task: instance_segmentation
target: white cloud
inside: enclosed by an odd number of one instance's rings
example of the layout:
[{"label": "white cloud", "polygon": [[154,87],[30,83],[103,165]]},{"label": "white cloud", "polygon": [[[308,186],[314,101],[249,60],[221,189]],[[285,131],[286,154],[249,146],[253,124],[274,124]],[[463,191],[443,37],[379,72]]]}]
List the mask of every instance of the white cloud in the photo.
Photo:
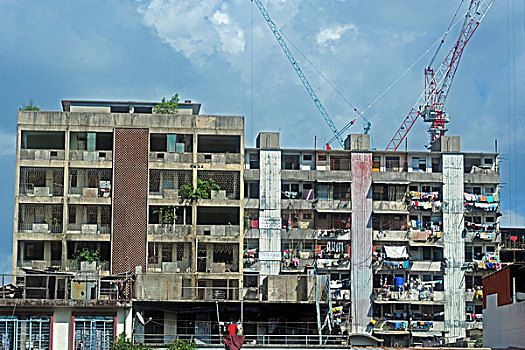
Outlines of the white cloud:
[{"label": "white cloud", "polygon": [[156,31],[157,36],[166,42],[176,51],[181,53],[187,58],[198,63],[203,63],[203,56],[210,56],[219,52],[234,54],[244,52],[245,48],[244,32],[240,26],[227,12],[227,5],[219,0],[205,0],[196,2],[187,0],[178,1],[172,0],[141,0],[137,9],[142,16],[143,23]]},{"label": "white cloud", "polygon": [[330,44],[334,44],[338,42],[346,31],[351,30],[354,32],[354,36],[357,36],[357,28],[354,24],[350,23],[349,24],[341,25],[336,24],[330,27],[326,27],[322,29],[317,33],[316,37],[316,41],[318,45],[323,46],[329,46]]},{"label": "white cloud", "polygon": [[215,28],[219,35],[221,43],[221,50],[233,54],[243,52],[245,48],[245,41],[244,34],[240,27],[232,22],[230,17],[227,13],[220,10],[218,10],[212,15],[211,22],[214,24]]},{"label": "white cloud", "polygon": [[501,226],[506,227],[524,227],[525,225],[525,215],[509,209],[502,210]]}]

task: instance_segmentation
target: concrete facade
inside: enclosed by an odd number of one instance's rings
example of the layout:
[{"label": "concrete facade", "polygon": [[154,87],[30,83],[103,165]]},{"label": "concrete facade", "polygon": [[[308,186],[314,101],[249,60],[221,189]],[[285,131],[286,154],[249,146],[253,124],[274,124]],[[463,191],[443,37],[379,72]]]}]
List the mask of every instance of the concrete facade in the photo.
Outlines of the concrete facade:
[{"label": "concrete facade", "polygon": [[[63,112],[19,112],[17,152],[13,271],[21,279],[38,270],[46,284],[67,273],[68,299],[82,292],[96,301],[126,299],[112,311],[93,305],[99,316],[116,317],[115,332],[128,331],[135,341],[161,346],[177,338],[193,337],[203,344],[217,344],[222,323],[242,320],[248,340],[257,344],[313,344],[322,340],[344,345],[354,338],[386,346],[445,345],[457,342],[472,342],[481,331],[481,301],[476,294],[483,275],[498,269],[499,215],[499,170],[497,153],[460,153],[459,138],[452,138],[430,152],[389,152],[370,150],[369,135],[349,135],[344,150],[280,149],[279,133],[260,133],[256,148],[244,148],[244,117],[199,115],[200,104],[184,102],[178,115],[151,115],[153,103],[97,101],[63,101]],[[55,329],[63,333],[69,310],[57,308]],[[95,264],[78,261],[83,249],[99,253]],[[20,298],[32,303],[32,296],[23,294]],[[54,293],[61,288],[48,288],[46,293]]]}]

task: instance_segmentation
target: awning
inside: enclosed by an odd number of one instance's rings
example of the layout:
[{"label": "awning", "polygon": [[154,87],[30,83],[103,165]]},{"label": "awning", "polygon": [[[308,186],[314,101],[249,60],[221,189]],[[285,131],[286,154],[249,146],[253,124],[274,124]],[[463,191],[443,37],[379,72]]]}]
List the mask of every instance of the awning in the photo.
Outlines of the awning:
[{"label": "awning", "polygon": [[385,253],[387,258],[401,259],[405,259],[409,257],[407,251],[407,247],[405,246],[384,246]]}]

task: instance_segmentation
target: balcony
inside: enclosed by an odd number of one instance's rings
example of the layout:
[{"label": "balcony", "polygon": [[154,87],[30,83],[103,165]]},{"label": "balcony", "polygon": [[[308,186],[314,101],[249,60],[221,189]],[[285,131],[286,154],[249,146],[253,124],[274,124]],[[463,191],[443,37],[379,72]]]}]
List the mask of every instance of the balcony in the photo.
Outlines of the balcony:
[{"label": "balcony", "polygon": [[397,242],[395,241],[401,242],[405,242],[409,240],[409,233],[406,231],[373,231],[373,240],[376,241],[382,241]]},{"label": "balcony", "polygon": [[171,164],[182,163],[189,164],[193,163],[193,153],[183,153],[153,152],[149,152],[149,162],[162,164],[163,163],[168,164],[173,163]]},{"label": "balcony", "polygon": [[74,150],[69,151],[69,160],[75,162],[91,162],[89,163],[98,162],[108,162],[110,166],[113,159],[112,156],[112,151],[107,150],[101,151],[94,151]]},{"label": "balcony", "polygon": [[[203,275],[199,275],[197,288],[192,284],[196,278],[194,274],[178,273],[168,275],[164,274],[148,273],[137,276],[135,283],[136,298],[142,300],[183,301],[216,301],[224,300],[235,301],[246,300],[280,302],[315,302],[314,281],[314,275],[267,276],[249,275],[249,277],[257,279],[252,283],[245,283],[243,288],[239,287],[239,278],[234,278],[235,274],[222,274],[221,279],[204,278]],[[317,276],[324,281],[328,277],[324,275]],[[327,302],[325,293],[323,295],[322,303]],[[238,275],[241,279],[243,275]]]},{"label": "balcony", "polygon": [[23,160],[49,161],[56,161],[65,160],[65,150],[61,149],[54,150],[44,149],[20,149],[20,159]]},{"label": "balcony", "polygon": [[168,235],[183,236],[191,234],[192,230],[192,225],[183,225],[177,224],[173,225],[169,224],[148,224],[148,234],[153,235]]},{"label": "balcony", "polygon": [[42,223],[18,223],[18,233],[31,233],[35,234],[42,233],[62,233],[63,228],[61,223],[54,224]]},{"label": "balcony", "polygon": [[440,261],[412,261],[412,265],[410,269],[410,271],[415,272],[440,272],[442,269],[442,262]]},{"label": "balcony", "polygon": [[228,165],[233,164],[241,166],[243,165],[243,160],[240,153],[197,153],[197,163],[204,164],[208,164],[211,166],[224,165]]},{"label": "balcony", "polygon": [[19,191],[20,195],[32,197],[42,197],[46,198],[53,197],[59,197],[63,196],[63,184],[54,184],[51,186],[46,187],[44,186],[37,186],[33,183],[20,183],[19,187]]},{"label": "balcony", "polygon": [[373,288],[373,298],[376,303],[385,303],[396,302],[417,304],[431,303],[442,303],[444,300],[444,291],[436,291],[429,286],[419,289],[414,288],[407,290],[395,290],[395,288]]},{"label": "balcony", "polygon": [[79,224],[67,224],[67,233],[75,233],[84,235],[105,234],[111,234],[111,224],[92,224],[83,223]]},{"label": "balcony", "polygon": [[66,270],[73,272],[93,272],[91,271],[110,272],[110,261],[98,261],[92,264],[85,264],[86,262],[79,261],[73,260],[66,260]]},{"label": "balcony", "polygon": [[388,201],[376,200],[374,201],[373,202],[373,212],[378,213],[392,213],[407,214],[408,212],[407,204],[405,202],[393,201]]},{"label": "balcony", "polygon": [[240,233],[240,225],[197,225],[197,234],[207,236],[224,236],[222,237],[231,236],[239,237]]},{"label": "balcony", "polygon": [[336,212],[338,211],[347,212],[351,212],[352,208],[351,201],[349,200],[341,200],[333,199],[327,200],[319,199],[315,204],[315,209],[319,212],[325,212],[332,211]]}]

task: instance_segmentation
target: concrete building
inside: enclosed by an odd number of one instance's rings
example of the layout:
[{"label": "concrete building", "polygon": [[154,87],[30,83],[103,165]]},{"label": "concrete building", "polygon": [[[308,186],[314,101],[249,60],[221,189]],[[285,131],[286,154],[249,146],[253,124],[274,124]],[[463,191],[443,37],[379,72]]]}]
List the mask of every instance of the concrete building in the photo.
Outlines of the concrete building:
[{"label": "concrete building", "polygon": [[[11,300],[0,300],[0,311],[8,312],[14,303],[48,325],[45,335],[62,349],[94,341],[101,328],[107,331],[97,347],[104,349],[122,330],[139,342],[162,345],[176,339],[193,337],[199,343],[218,343],[223,323],[242,320],[247,341],[259,344],[305,344],[324,343],[396,346],[449,344],[473,340],[482,329],[481,277],[499,267],[499,175],[497,153],[461,153],[459,137],[443,137],[430,152],[385,152],[370,149],[369,135],[348,135],[344,150],[281,149],[278,133],[260,132],[254,148],[244,148],[244,117],[200,115],[200,104],[185,101],[176,115],[152,115],[154,103],[65,100],[62,112],[18,112],[17,162],[12,286],[3,288]],[[22,312],[17,322],[27,322],[28,313]],[[1,330],[9,340],[17,334]],[[40,294],[27,293],[37,284]],[[73,308],[80,298],[84,309]],[[69,330],[57,334],[57,326]]]},{"label": "concrete building", "polygon": [[525,335],[523,331],[525,328],[525,263],[515,263],[484,278],[483,283],[485,298],[483,308],[483,322],[485,330],[483,336],[483,346],[489,348],[496,350],[501,349],[525,349]]}]

